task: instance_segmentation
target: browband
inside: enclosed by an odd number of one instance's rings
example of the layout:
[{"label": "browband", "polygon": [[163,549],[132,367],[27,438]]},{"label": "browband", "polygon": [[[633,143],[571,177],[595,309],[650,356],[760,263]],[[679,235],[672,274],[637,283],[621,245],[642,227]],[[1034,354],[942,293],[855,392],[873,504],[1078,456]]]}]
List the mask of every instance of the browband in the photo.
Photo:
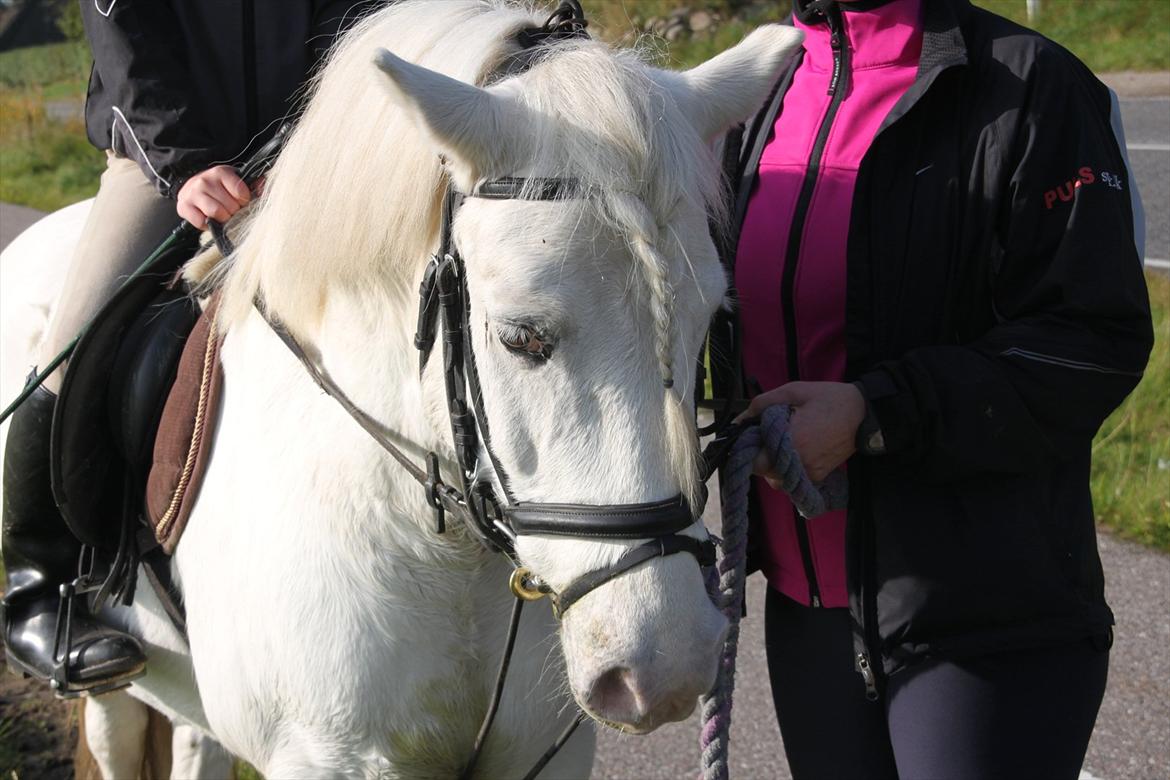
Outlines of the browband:
[{"label": "browband", "polygon": [[575,179],[539,177],[516,177],[506,176],[482,181],[472,193],[471,197],[496,200],[527,200],[538,201],[565,200],[579,197],[580,187]]}]

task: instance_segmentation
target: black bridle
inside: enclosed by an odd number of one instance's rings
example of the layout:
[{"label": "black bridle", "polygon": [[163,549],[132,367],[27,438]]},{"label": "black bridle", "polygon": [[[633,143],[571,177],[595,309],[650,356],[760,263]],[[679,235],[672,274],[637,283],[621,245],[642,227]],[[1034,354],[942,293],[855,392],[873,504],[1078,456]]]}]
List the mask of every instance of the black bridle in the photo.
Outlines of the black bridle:
[{"label": "black bridle", "polygon": [[[438,333],[442,333],[444,381],[453,440],[470,530],[490,549],[498,550],[516,562],[515,541],[522,535],[549,535],[612,540],[651,538],[650,542],[630,551],[607,569],[590,573],[557,594],[530,574],[516,583],[549,595],[559,616],[588,591],[577,584],[587,580],[599,585],[656,555],[690,552],[703,566],[714,562],[714,549],[710,541],[681,537],[667,545],[659,542],[692,526],[697,516],[682,495],[651,503],[604,505],[576,504],[543,504],[518,500],[511,491],[508,476],[492,448],[488,418],[483,407],[483,395],[472,349],[466,267],[452,236],[454,218],[465,197],[449,186],[444,199],[439,249],[426,269],[420,289],[419,326],[414,341],[420,352],[420,375],[425,369]],[[504,177],[483,182],[468,197],[498,200],[556,201],[584,196],[574,180]],[[444,509],[432,503],[438,514]],[[489,473],[495,480],[483,479]]]},{"label": "black bridle", "polygon": [[[471,338],[469,297],[465,264],[453,238],[453,225],[459,207],[466,198],[501,200],[555,201],[587,197],[574,179],[502,177],[481,182],[471,193],[460,194],[449,182],[443,201],[439,248],[426,267],[420,287],[418,321],[414,342],[419,352],[419,370],[421,379],[436,342],[441,341],[445,390],[459,482],[458,488],[443,481],[437,452],[428,452],[422,466],[386,437],[383,427],[354,404],[258,298],[255,305],[271,327],[305,367],[315,382],[344,408],[351,417],[423,487],[427,503],[433,509],[435,533],[445,533],[447,515],[455,515],[485,548],[507,555],[514,568],[508,585],[516,598],[492,697],[470,758],[460,777],[470,778],[497,711],[518,628],[523,602],[548,597],[559,620],[574,603],[600,586],[654,558],[688,552],[703,567],[713,566],[716,557],[713,541],[679,534],[695,524],[702,507],[691,507],[682,494],[657,502],[609,505],[536,503],[519,500],[511,491],[507,474],[493,450]],[[526,535],[559,536],[618,542],[637,539],[649,540],[630,549],[610,566],[585,573],[558,592],[518,563],[516,541]],[[507,66],[509,73],[531,65],[531,49],[546,41],[585,37],[585,21],[578,0],[564,0],[543,27],[520,31],[521,58]],[[585,718],[581,712],[525,777],[535,777]]]},{"label": "black bridle", "polygon": [[[381,425],[356,405],[258,298],[255,306],[321,389],[337,401],[353,419],[421,485],[434,514],[434,532],[445,533],[447,515],[456,515],[483,547],[506,555],[514,567],[509,584],[516,599],[494,693],[464,777],[470,776],[498,707],[524,601],[549,597],[558,620],[575,602],[602,585],[654,558],[689,552],[704,568],[715,563],[714,542],[678,534],[697,523],[697,514],[681,494],[658,502],[610,505],[537,503],[517,500],[508,485],[507,474],[493,452],[472,343],[466,268],[452,235],[455,216],[465,197],[546,201],[582,197],[575,180],[504,177],[483,182],[470,195],[462,196],[450,184],[444,197],[439,250],[429,262],[420,285],[418,325],[413,344],[418,348],[420,379],[441,334],[444,379],[453,445],[461,485],[457,488],[443,481],[437,452],[428,452],[423,467],[391,441]],[[626,552],[610,566],[581,575],[558,593],[518,562],[515,544],[524,535],[558,536],[620,542],[633,539],[650,539]],[[529,776],[540,770],[584,718],[579,714]],[[483,479],[488,472],[495,480]]]},{"label": "black bridle", "polygon": [[[681,494],[656,502],[608,505],[528,502],[517,499],[510,489],[507,473],[491,448],[490,431],[472,345],[466,267],[451,234],[457,210],[465,197],[500,200],[562,200],[580,196],[575,180],[504,177],[486,181],[466,197],[449,186],[444,198],[439,249],[429,262],[420,285],[418,323],[414,343],[419,351],[420,378],[441,334],[444,382],[455,459],[459,472],[459,488],[442,481],[437,453],[428,451],[423,467],[406,454],[383,432],[383,426],[359,409],[258,299],[257,306],[275,332],[304,365],[317,384],[334,399],[423,487],[426,499],[433,511],[435,533],[446,533],[448,514],[457,516],[486,549],[506,554],[516,570],[510,583],[515,596],[529,601],[549,596],[559,619],[573,603],[600,585],[653,558],[685,552],[692,554],[703,567],[714,563],[715,553],[712,541],[677,535],[696,523],[697,514]],[[518,537],[526,535],[562,536],[608,541],[651,540],[631,549],[609,567],[587,573],[557,592],[519,564],[515,547]]]}]

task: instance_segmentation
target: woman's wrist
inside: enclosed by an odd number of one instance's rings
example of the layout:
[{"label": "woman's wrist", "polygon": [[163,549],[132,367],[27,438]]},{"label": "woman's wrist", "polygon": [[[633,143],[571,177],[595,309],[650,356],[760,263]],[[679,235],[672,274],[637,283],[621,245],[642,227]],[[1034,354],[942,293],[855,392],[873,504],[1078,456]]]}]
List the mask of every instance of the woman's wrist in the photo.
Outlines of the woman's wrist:
[{"label": "woman's wrist", "polygon": [[865,386],[860,382],[856,381],[852,383],[861,394],[865,404],[865,414],[857,429],[855,437],[855,447],[858,452],[866,456],[875,456],[885,454],[886,448],[883,433],[879,422],[871,404],[867,398]]}]

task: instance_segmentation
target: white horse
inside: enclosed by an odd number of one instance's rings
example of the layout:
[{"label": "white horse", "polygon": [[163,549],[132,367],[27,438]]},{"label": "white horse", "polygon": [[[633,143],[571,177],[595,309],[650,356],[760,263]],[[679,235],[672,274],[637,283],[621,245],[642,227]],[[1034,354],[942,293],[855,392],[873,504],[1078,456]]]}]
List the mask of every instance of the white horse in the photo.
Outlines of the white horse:
[{"label": "white horse", "polygon": [[[441,454],[447,480],[458,485],[439,359],[420,378],[413,338],[420,277],[437,242],[443,183],[468,193],[482,180],[501,176],[572,177],[587,196],[551,201],[468,199],[457,215],[453,236],[466,261],[472,339],[495,453],[515,495],[526,501],[595,504],[648,502],[697,491],[697,445],[689,413],[696,354],[710,316],[722,302],[727,285],[708,232],[708,215],[719,215],[720,176],[710,142],[758,107],[801,35],[788,27],[768,26],[694,71],[670,74],[595,40],[555,42],[519,75],[493,77],[518,50],[517,31],[541,24],[544,14],[479,0],[395,4],[363,21],[335,48],[235,250],[213,273],[222,290],[224,392],[218,429],[202,490],[172,564],[186,607],[189,645],[175,632],[145,586],[136,605],[108,616],[144,639],[150,670],[129,691],[199,734],[209,734],[270,777],[453,777],[466,763],[487,705],[508,624],[510,565],[455,524],[438,536],[422,490],[309,376],[251,305],[257,293],[354,401],[420,462],[430,449]],[[512,777],[526,772],[574,716],[573,699],[592,716],[637,733],[686,717],[713,680],[727,622],[711,604],[693,557],[655,558],[590,592],[557,622],[547,609],[526,610],[500,710],[475,776]],[[612,563],[636,543],[522,535],[515,546],[521,562],[554,589]],[[583,726],[548,767],[544,777],[587,777],[592,763],[594,732]],[[99,727],[128,706],[116,695],[91,701]],[[90,741],[109,778],[126,773],[116,751]],[[547,360],[522,353],[536,343]],[[698,522],[686,534],[705,536]]]}]

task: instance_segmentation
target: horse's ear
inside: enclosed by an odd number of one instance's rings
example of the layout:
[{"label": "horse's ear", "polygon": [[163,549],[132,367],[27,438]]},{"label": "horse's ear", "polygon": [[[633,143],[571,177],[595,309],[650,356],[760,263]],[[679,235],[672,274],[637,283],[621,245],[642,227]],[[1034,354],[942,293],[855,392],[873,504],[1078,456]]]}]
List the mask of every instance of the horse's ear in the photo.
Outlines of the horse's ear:
[{"label": "horse's ear", "polygon": [[455,164],[467,166],[465,173],[472,181],[486,174],[510,170],[528,149],[532,131],[532,120],[524,106],[510,97],[486,90],[403,60],[385,49],[378,49],[374,62],[386,74],[392,97],[404,110],[413,112]]},{"label": "horse's ear", "polygon": [[672,92],[682,112],[691,119],[705,140],[712,140],[736,123],[745,120],[761,107],[782,71],[799,49],[804,37],[802,32],[790,26],[778,24],[769,24],[756,29],[740,43],[698,66],[682,73],[659,71],[658,81]]}]

